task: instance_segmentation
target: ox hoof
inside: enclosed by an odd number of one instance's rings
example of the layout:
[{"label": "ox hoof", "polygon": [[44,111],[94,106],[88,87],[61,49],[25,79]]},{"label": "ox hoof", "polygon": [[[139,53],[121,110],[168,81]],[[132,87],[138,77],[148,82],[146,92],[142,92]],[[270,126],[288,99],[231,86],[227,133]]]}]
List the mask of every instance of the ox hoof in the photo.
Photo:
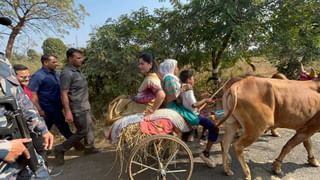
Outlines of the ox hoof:
[{"label": "ox hoof", "polygon": [[224,171],[227,176],[233,176],[234,174],[232,170],[230,160],[228,163],[224,163],[224,167],[223,165],[224,169]]},{"label": "ox hoof", "polygon": [[273,172],[277,175],[282,175],[281,164],[279,161],[275,161],[273,164]]},{"label": "ox hoof", "polygon": [[225,175],[229,176],[233,176],[234,174],[232,170],[228,170],[224,172],[227,174]]},{"label": "ox hoof", "polygon": [[320,165],[318,161],[319,160],[317,160],[314,158],[308,158],[308,162],[311,166],[318,167],[320,166]]},{"label": "ox hoof", "polygon": [[245,180],[251,180],[251,176],[247,176],[246,175]]}]

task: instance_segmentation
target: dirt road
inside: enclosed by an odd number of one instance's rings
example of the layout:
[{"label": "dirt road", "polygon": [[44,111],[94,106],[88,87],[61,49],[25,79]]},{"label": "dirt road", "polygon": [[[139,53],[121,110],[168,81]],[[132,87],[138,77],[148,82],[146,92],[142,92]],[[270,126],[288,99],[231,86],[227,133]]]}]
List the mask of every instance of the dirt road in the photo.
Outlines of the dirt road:
[{"label": "dirt road", "polygon": [[[258,141],[249,147],[245,152],[246,158],[251,169],[253,179],[262,180],[276,179],[293,180],[316,180],[320,179],[320,168],[311,167],[307,164],[307,155],[303,145],[297,146],[284,160],[282,169],[284,173],[283,177],[276,176],[272,174],[271,169],[273,160],[278,156],[282,147],[288,139],[292,136],[294,132],[289,130],[280,129],[281,138],[277,138],[266,135],[261,137]],[[63,167],[59,167],[64,169],[63,174],[53,179],[57,180],[84,180],[88,179],[92,180],[109,179],[107,180],[120,179],[127,179],[127,175],[124,173],[119,179],[119,164],[114,164],[116,155],[113,149],[109,146],[104,148],[103,153],[93,155],[85,156],[80,153],[72,152],[68,153],[68,159]],[[215,179],[224,180],[237,180],[243,179],[243,174],[239,164],[231,150],[231,154],[233,161],[232,165],[235,175],[230,177],[226,176],[223,171],[221,158],[220,145],[214,144],[212,156],[218,164],[216,168],[212,169],[208,168],[198,157],[199,149],[199,142],[194,142],[189,145],[194,153],[195,161],[192,179],[201,180],[211,180]],[[313,136],[312,140],[314,147],[314,151],[316,158],[320,159],[320,135],[319,133]],[[152,177],[147,177],[144,179],[152,179]]]}]

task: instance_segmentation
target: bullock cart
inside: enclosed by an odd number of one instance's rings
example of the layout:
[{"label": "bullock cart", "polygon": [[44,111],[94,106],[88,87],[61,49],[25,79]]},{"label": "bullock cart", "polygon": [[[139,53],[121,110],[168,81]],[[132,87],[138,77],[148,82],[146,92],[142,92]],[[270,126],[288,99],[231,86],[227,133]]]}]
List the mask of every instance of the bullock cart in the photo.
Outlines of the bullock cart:
[{"label": "bullock cart", "polygon": [[[190,130],[190,128],[179,114],[172,110],[162,109],[155,112],[154,119],[147,122],[144,120],[136,120],[140,117],[144,116],[139,114],[130,116],[125,119],[121,119],[114,123],[111,134],[115,131],[121,131],[117,136],[117,154],[120,158],[121,170],[125,168],[130,180],[131,179],[153,179],[157,180],[159,179],[174,180],[178,179],[183,180],[190,180],[193,170],[193,156],[189,147],[178,137],[181,132],[185,132]],[[170,120],[169,125],[163,123],[163,116]],[[138,121],[129,125],[122,126],[122,123]],[[154,134],[150,133],[150,129],[155,128],[157,132]],[[117,130],[120,126],[122,130]],[[149,129],[144,128],[142,127],[148,127]],[[149,131],[149,134],[144,132]]]},{"label": "bullock cart", "polygon": [[[129,179],[157,179],[189,180],[191,177],[193,169],[193,156],[190,148],[177,136],[183,132],[187,132],[191,130],[189,126],[181,116],[176,111],[168,109],[159,109],[153,113],[151,120],[157,122],[157,119],[166,119],[171,121],[173,128],[165,133],[162,133],[154,135],[150,135],[150,133],[145,134],[141,128],[141,123],[145,122],[143,114],[140,113],[126,117],[116,121],[113,125],[111,132],[113,134],[113,138],[118,142],[117,151],[120,155],[121,173],[123,168],[122,166],[124,161],[128,162],[126,168]],[[210,97],[212,98],[216,96],[226,85],[230,81],[228,80]],[[156,123],[150,123],[157,129],[162,126]],[[218,125],[222,124],[226,120],[222,120]],[[206,104],[200,108],[203,109],[206,105]],[[117,109],[112,107],[108,109]],[[134,122],[129,125],[128,122]],[[113,133],[118,131],[118,133]]]}]

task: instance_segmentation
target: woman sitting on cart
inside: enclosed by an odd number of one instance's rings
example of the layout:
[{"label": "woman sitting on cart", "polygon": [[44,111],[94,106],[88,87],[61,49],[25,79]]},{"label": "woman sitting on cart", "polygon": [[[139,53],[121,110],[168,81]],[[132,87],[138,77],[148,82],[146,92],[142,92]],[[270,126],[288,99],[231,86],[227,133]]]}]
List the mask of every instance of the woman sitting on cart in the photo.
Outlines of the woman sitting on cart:
[{"label": "woman sitting on cart", "polygon": [[[163,88],[166,94],[166,95],[164,103],[166,108],[174,109],[176,111],[186,120],[189,125],[198,125],[200,121],[198,116],[194,113],[181,105],[181,104],[177,103],[177,100],[182,90],[179,78],[175,75],[177,75],[179,71],[177,63],[177,61],[173,59],[167,59],[165,60],[160,65],[160,72],[163,76]],[[205,150],[204,150],[200,156],[202,160],[206,162],[206,164],[210,167],[215,167],[215,163],[213,161],[210,157],[210,150],[212,146],[212,142],[208,141],[208,143]],[[208,122],[212,123],[209,119]],[[208,123],[203,123],[206,124]]]},{"label": "woman sitting on cart", "polygon": [[160,107],[165,98],[165,94],[162,88],[160,79],[156,73],[158,72],[158,67],[152,55],[148,53],[143,53],[139,58],[138,68],[139,68],[141,75],[142,73],[145,77],[143,81],[138,90],[138,91],[137,95],[133,97],[133,100],[138,103],[142,104],[146,104],[148,105],[146,110],[145,111],[145,115],[151,114]]},{"label": "woman sitting on cart", "polygon": [[143,53],[139,58],[138,67],[140,71],[145,77],[143,81],[138,90],[137,96],[130,97],[123,95],[117,97],[109,104],[107,116],[106,120],[106,124],[109,126],[123,117],[139,113],[145,113],[145,115],[151,114],[160,107],[165,97],[165,94],[162,88],[160,80],[156,73],[158,71],[158,67],[152,55],[148,53]]}]

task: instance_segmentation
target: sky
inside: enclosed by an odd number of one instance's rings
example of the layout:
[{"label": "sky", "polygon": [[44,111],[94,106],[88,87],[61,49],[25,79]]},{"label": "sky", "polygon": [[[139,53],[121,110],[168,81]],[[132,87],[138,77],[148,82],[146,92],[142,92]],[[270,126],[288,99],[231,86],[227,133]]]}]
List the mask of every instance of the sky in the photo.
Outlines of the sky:
[{"label": "sky", "polygon": [[[116,19],[124,14],[128,14],[143,7],[148,7],[149,12],[153,12],[154,9],[163,7],[167,8],[171,8],[170,0],[161,1],[159,0],[75,0],[75,4],[82,4],[90,15],[85,17],[85,18],[79,29],[69,29],[69,35],[58,36],[52,34],[39,36],[36,34],[28,34],[29,40],[28,38],[18,37],[15,43],[15,52],[24,53],[30,48],[34,49],[40,53],[42,53],[41,45],[44,40],[49,37],[60,38],[69,47],[76,47],[74,48],[86,47],[86,43],[90,38],[89,34],[93,32],[94,29],[103,25],[108,18]],[[5,46],[7,41],[8,35],[2,35],[3,39],[0,38],[1,41],[0,46],[0,51],[4,52]],[[185,2],[187,0],[181,0],[181,2]],[[30,38],[33,39],[33,42],[30,41]]]},{"label": "sky", "polygon": [[74,29],[70,31],[70,34],[64,37],[63,40],[66,44],[77,47],[86,47],[86,42],[90,39],[89,35],[93,30],[94,28],[102,26],[107,19],[110,18],[117,19],[120,15],[125,14],[130,14],[132,11],[137,10],[144,6],[148,8],[151,13],[155,8],[165,7],[170,8],[171,6],[169,0],[163,2],[159,2],[159,0],[76,0],[76,3],[80,3],[85,6],[86,10],[90,15],[85,18],[84,22],[78,30]]}]

